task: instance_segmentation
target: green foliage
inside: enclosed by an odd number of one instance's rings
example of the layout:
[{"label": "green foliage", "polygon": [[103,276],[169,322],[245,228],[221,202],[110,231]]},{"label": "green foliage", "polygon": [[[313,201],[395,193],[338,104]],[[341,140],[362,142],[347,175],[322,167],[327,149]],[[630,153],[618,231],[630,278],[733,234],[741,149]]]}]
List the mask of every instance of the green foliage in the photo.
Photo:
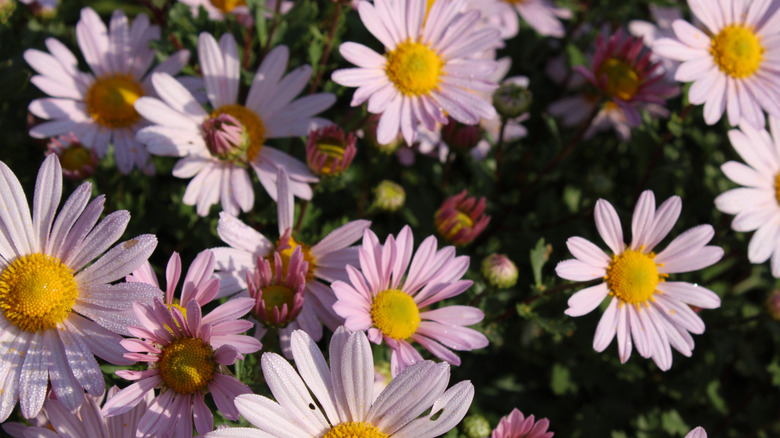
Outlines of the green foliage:
[{"label": "green foliage", "polygon": [[[526,414],[549,419],[556,436],[578,438],[624,438],[681,437],[694,426],[703,425],[713,437],[779,437],[778,394],[780,382],[780,324],[767,315],[764,304],[769,293],[778,286],[767,264],[751,265],[747,258],[750,235],[730,229],[731,217],[714,209],[714,197],[735,186],[719,169],[724,162],[740,159],[728,142],[726,120],[708,127],[698,106],[686,111],[687,90],[668,102],[669,119],[656,119],[644,113],[642,126],[625,142],[609,130],[584,139],[549,114],[548,104],[570,94],[544,71],[549,59],[560,56],[568,67],[588,64],[599,27],[624,25],[633,19],[649,20],[648,5],[670,5],[670,1],[560,1],[575,10],[566,38],[557,41],[542,37],[524,23],[519,35],[508,41],[498,56],[512,56],[511,75],[528,75],[533,100],[526,138],[504,143],[500,160],[493,149],[484,161],[476,162],[468,153],[452,152],[444,162],[417,153],[414,164],[401,166],[396,156],[377,149],[365,135],[358,142],[358,156],[345,174],[320,181],[310,204],[296,199],[296,218],[302,218],[297,237],[312,244],[348,221],[364,217],[381,240],[410,223],[417,244],[434,232],[433,215],[445,198],[467,188],[471,196],[485,196],[492,223],[475,242],[456,251],[472,258],[467,278],[476,282],[467,292],[443,304],[476,305],[486,314],[483,322],[474,326],[492,341],[487,349],[459,353],[463,364],[452,368],[452,381],[471,380],[477,390],[468,421],[445,437],[485,436],[485,420],[493,427],[516,406]],[[682,215],[661,248],[687,228],[706,223],[715,226],[714,244],[724,248],[726,254],[720,263],[701,271],[673,275],[673,280],[699,283],[721,296],[721,309],[700,311],[708,330],[694,337],[696,347],[691,358],[675,353],[672,369],[665,373],[635,351],[626,363],[621,365],[614,342],[601,354],[592,350],[593,336],[604,307],[574,319],[563,314],[571,294],[591,284],[574,287],[555,275],[555,264],[571,257],[565,242],[570,236],[583,236],[605,249],[592,218],[597,199],[607,199],[617,210],[626,236],[630,236],[630,218],[637,198],[644,189],[653,190],[659,202],[675,194],[683,199]],[[368,131],[368,112],[349,106],[353,91],[330,81],[333,70],[350,66],[337,51],[341,41],[358,41],[382,53],[381,45],[363,26],[356,11],[329,1],[299,0],[288,14],[280,17],[264,8],[265,1],[249,0],[255,26],[247,30],[232,15],[224,21],[211,21],[204,9],[194,16],[186,5],[171,1],[151,2],[166,10],[161,39],[153,44],[159,63],[181,48],[192,53],[183,75],[198,76],[197,43],[199,32],[235,35],[245,64],[239,95],[245,96],[257,67],[271,48],[283,43],[290,48],[290,69],[307,64],[313,67],[311,87],[336,94],[338,103],[322,115],[350,130]],[[30,195],[46,144],[26,134],[34,119],[26,110],[29,102],[44,95],[29,81],[33,73],[21,56],[26,48],[45,50],[45,38],[58,38],[78,56],[80,69],[89,70],[78,51],[74,29],[81,6],[91,5],[105,20],[116,7],[132,15],[149,12],[140,2],[67,0],[54,17],[40,18],[19,6],[0,28],[0,106],[1,160],[10,166]],[[218,206],[204,219],[181,200],[188,181],[172,177],[173,157],[153,157],[157,175],[118,174],[110,152],[92,178],[93,194],[106,194],[106,213],[126,208],[133,215],[124,238],[152,232],[160,242],[150,261],[160,276],[173,250],[179,252],[186,267],[201,250],[224,245],[216,233]],[[505,253],[518,264],[520,281],[508,290],[494,291],[479,278],[479,260],[492,253]],[[255,206],[240,219],[275,240],[278,215],[275,204],[255,180]],[[399,183],[407,193],[404,208],[392,213],[373,208],[372,188],[384,179]],[[262,377],[259,352],[237,362],[231,371],[258,394],[271,395]],[[268,144],[305,161],[305,138],[271,139]],[[108,384],[128,385],[113,374],[123,367],[101,364]],[[390,353],[385,346],[373,347],[377,364],[386,372]],[[265,351],[279,351],[273,330],[264,337]],[[64,193],[72,192],[79,183],[65,180]],[[547,168],[571,143],[573,147],[553,167]],[[230,423],[218,414],[216,425]],[[327,330],[320,345],[327,347]]]}]

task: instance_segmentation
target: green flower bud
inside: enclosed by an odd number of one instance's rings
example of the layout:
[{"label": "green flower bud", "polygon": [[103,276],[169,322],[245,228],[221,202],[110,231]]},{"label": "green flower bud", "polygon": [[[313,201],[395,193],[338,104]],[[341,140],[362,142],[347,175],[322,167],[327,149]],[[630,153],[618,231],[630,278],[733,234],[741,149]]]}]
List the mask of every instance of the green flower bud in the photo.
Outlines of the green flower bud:
[{"label": "green flower bud", "polygon": [[463,433],[469,438],[478,438],[490,436],[492,429],[488,421],[481,415],[473,414],[475,415],[469,415],[464,418],[462,424]]},{"label": "green flower bud", "polygon": [[500,254],[491,254],[482,261],[481,268],[481,272],[483,276],[490,285],[496,288],[501,289],[511,288],[517,283],[518,275],[518,270],[516,265],[506,255]]},{"label": "green flower bud", "polygon": [[382,211],[391,212],[397,211],[404,205],[405,199],[405,191],[402,186],[394,182],[387,180],[383,180],[373,189],[374,197],[375,195],[374,206]]}]

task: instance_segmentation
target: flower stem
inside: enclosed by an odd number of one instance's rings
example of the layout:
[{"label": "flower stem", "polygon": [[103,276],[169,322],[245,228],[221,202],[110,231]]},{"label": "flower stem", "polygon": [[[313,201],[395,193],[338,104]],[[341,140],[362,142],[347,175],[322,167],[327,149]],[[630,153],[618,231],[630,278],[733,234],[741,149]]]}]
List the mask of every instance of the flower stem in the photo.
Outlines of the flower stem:
[{"label": "flower stem", "polygon": [[317,69],[317,74],[309,90],[309,94],[313,94],[318,88],[322,79],[326,64],[330,55],[338,26],[341,17],[342,5],[342,1],[337,1],[335,7],[334,13],[331,22],[327,42]]}]

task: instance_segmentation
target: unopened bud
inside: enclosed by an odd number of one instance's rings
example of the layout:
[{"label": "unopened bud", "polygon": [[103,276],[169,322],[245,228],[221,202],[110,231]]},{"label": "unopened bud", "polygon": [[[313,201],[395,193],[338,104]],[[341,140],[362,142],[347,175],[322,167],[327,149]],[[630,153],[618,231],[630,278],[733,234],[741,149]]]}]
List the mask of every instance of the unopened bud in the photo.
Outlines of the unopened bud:
[{"label": "unopened bud", "polygon": [[481,268],[481,272],[486,281],[492,286],[499,289],[504,289],[513,287],[517,283],[518,275],[518,270],[516,265],[505,254],[491,254],[482,261]]},{"label": "unopened bud", "polygon": [[532,101],[532,95],[530,91],[527,87],[518,84],[518,81],[507,80],[502,83],[493,95],[493,104],[497,111],[503,118],[510,119],[515,118],[529,111]]},{"label": "unopened bud", "polygon": [[478,125],[465,125],[455,120],[451,117],[448,117],[448,123],[442,127],[441,132],[442,140],[450,147],[457,150],[468,151],[477,145],[481,138],[481,133]]},{"label": "unopened bud", "polygon": [[469,415],[464,418],[462,424],[462,429],[467,438],[480,438],[490,436],[492,430],[489,423],[486,418],[480,415],[475,414]]},{"label": "unopened bud", "polygon": [[398,211],[405,203],[405,191],[402,186],[394,182],[387,180],[383,180],[373,189],[374,197],[375,195],[374,205],[379,209],[383,211],[392,212]]}]

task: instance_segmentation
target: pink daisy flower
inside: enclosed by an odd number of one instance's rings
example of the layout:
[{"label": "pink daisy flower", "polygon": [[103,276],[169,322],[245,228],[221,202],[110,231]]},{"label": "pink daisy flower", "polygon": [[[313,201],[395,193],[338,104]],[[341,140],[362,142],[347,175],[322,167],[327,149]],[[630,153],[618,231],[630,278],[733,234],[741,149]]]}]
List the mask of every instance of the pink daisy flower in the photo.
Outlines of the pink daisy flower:
[{"label": "pink daisy flower", "polygon": [[[15,438],[41,437],[46,438],[82,438],[86,437],[117,438],[135,438],[139,421],[150,406],[153,399],[153,393],[147,393],[140,402],[132,409],[121,415],[108,418],[102,415],[100,405],[103,399],[103,394],[97,397],[87,396],[86,401],[75,413],[70,411],[60,400],[50,397],[45,402],[40,417],[44,422],[37,426],[29,426],[19,423],[7,423],[3,424],[4,431]],[[107,399],[111,398],[120,391],[115,385],[108,390]]]},{"label": "pink daisy flower", "polygon": [[[302,249],[298,245],[285,262],[279,252],[274,252],[271,257],[272,261],[258,257],[257,262],[257,268],[251,275],[247,270],[248,294],[255,302],[252,314],[258,322],[255,336],[261,340],[269,328],[279,328],[280,343],[283,347],[284,354],[290,354],[289,343],[289,330],[283,330],[296,321],[303,308],[308,263],[304,259]],[[301,318],[300,322],[296,324],[307,328],[310,322],[318,327],[311,330],[321,335],[321,325],[318,319],[311,318]]]},{"label": "pink daisy flower", "polygon": [[380,55],[364,45],[352,42],[343,43],[340,47],[341,55],[359,68],[337,70],[332,76],[333,81],[348,87],[358,87],[352,99],[352,106],[357,106],[368,100],[368,112],[381,115],[377,128],[377,141],[382,144],[391,143],[400,131],[409,146],[415,142],[418,125],[434,130],[436,122],[447,123],[445,113],[464,124],[475,125],[481,117],[491,118],[497,114],[490,101],[481,96],[480,92],[492,92],[498,85],[488,77],[496,68],[495,61],[474,59],[474,55],[501,44],[497,30],[475,28],[480,16],[477,10],[462,11],[466,0],[436,0],[426,15],[426,0],[376,0],[375,5],[365,1],[357,6],[364,25],[384,45],[386,54]]},{"label": "pink daisy flower", "polygon": [[601,278],[605,281],[577,292],[569,299],[566,314],[575,317],[590,313],[610,295],[610,302],[598,325],[593,344],[594,350],[601,352],[609,345],[616,334],[620,359],[623,364],[630,358],[633,344],[642,357],[651,358],[664,372],[672,366],[671,346],[686,356],[691,356],[695,344],[689,333],[702,334],[706,326],[690,306],[708,309],[720,307],[720,299],[715,293],[697,284],[665,281],[670,274],[693,271],[715,264],[724,254],[720,247],[706,245],[715,234],[711,225],[701,225],[688,230],[673,240],[664,250],[657,254],[653,250],[665,237],[674,225],[681,211],[681,199],[676,196],[669,198],[657,209],[652,191],[645,191],[641,195],[635,208],[632,220],[632,240],[629,246],[625,245],[619,218],[611,204],[603,199],[598,200],[595,209],[595,222],[600,235],[612,252],[611,257],[587,240],[577,236],[569,238],[566,245],[576,258],[560,262],[555,271],[562,278],[575,281],[589,281]]},{"label": "pink daisy flower", "polygon": [[368,339],[379,345],[384,340],[392,350],[391,369],[394,376],[410,365],[422,361],[422,357],[409,341],[417,342],[437,357],[453,365],[460,365],[460,358],[450,350],[468,351],[486,347],[489,341],[482,333],[464,326],[478,323],[485,317],[481,310],[468,306],[448,306],[422,311],[436,302],[459,295],[472,285],[472,281],[460,279],[469,267],[468,256],[455,257],[455,248],[450,246],[438,250],[435,236],[430,236],[423,241],[413,257],[413,238],[410,226],[405,226],[396,237],[390,235],[383,246],[375,234],[368,229],[364,232],[362,246],[359,250],[360,271],[351,265],[346,267],[350,282],[336,281],[331,286],[339,300],[332,306],[336,313],[345,319],[345,326],[351,330],[368,331]]},{"label": "pink daisy flower", "polygon": [[129,331],[138,339],[124,339],[121,345],[127,349],[125,357],[132,360],[149,363],[149,368],[143,371],[117,370],[116,375],[135,382],[108,400],[102,409],[103,416],[120,415],[130,410],[149,392],[159,387],[160,391],[140,420],[136,437],[180,436],[192,437],[193,422],[198,433],[202,434],[213,430],[213,416],[205,401],[205,393],[211,393],[218,410],[228,419],[237,420],[239,415],[233,401],[238,394],[251,393],[250,388],[236,379],[227,368],[244,354],[258,351],[261,346],[257,340],[249,336],[234,334],[238,328],[246,329],[237,318],[246,314],[252,308],[253,300],[246,298],[237,298],[222,304],[204,317],[197,299],[190,300],[182,311],[178,306],[168,306],[158,299],[151,305],[137,304],[134,309],[143,326],[130,326]]},{"label": "pink daisy flower", "polygon": [[122,278],[146,260],[157,245],[153,235],[143,235],[111,247],[123,233],[131,215],[125,210],[116,211],[97,222],[103,210],[104,196],[88,202],[92,191],[91,183],[84,183],[69,197],[58,215],[57,211],[62,193],[62,171],[56,155],[49,155],[40,168],[36,182],[32,215],[19,182],[8,166],[0,162],[0,235],[0,380],[3,384],[0,394],[0,421],[6,421],[18,399],[25,419],[35,417],[43,406],[49,384],[57,398],[71,411],[82,405],[85,390],[92,395],[101,395],[105,390],[104,378],[94,354],[113,364],[126,365],[133,363],[122,357],[119,334],[129,334],[127,326],[137,321],[131,311],[134,301],[149,302],[160,295],[159,290],[145,285],[109,284]]},{"label": "pink daisy flower", "polygon": [[76,180],[82,180],[92,175],[97,167],[98,159],[96,152],[92,149],[86,147],[80,142],[76,136],[71,133],[50,139],[47,148],[46,155],[57,154],[62,167],[63,176],[69,179]]},{"label": "pink daisy flower", "polygon": [[664,105],[666,98],[676,95],[679,91],[677,87],[664,81],[663,71],[659,70],[660,64],[651,61],[652,52],[644,49],[641,38],[625,37],[621,29],[605,40],[602,34],[597,37],[596,49],[590,69],[583,66],[577,66],[573,69],[581,74],[609,99],[609,102],[615,105],[623,111],[629,124],[634,127],[641,125],[641,115],[637,107],[638,103]]},{"label": "pink daisy flower", "polygon": [[449,380],[449,365],[427,361],[414,365],[393,379],[378,396],[374,396],[374,363],[370,345],[363,332],[352,333],[341,326],[334,334],[330,343],[330,367],[314,341],[303,331],[293,331],[292,342],[296,369],[282,357],[274,353],[264,353],[261,362],[264,376],[276,401],[256,394],[239,395],[236,404],[242,416],[257,428],[226,428],[206,434],[208,438],[258,437],[274,438],[345,437],[400,438],[404,437],[431,438],[443,435],[459,423],[470,407],[474,392],[473,385],[467,381],[461,381],[445,391]]},{"label": "pink daisy flower", "polygon": [[[126,174],[134,168],[145,169],[152,165],[146,148],[134,138],[136,131],[145,124],[132,105],[140,97],[154,94],[147,72],[155,58],[155,51],[149,47],[151,41],[160,38],[159,26],[150,26],[147,15],[139,14],[132,24],[120,9],[113,12],[108,30],[95,11],[90,8],[83,8],[76,29],[77,42],[93,74],[79,72],[76,56],[55,38],[45,40],[49,53],[33,49],[25,50],[24,59],[38,74],[30,80],[41,90],[52,97],[33,100],[28,108],[33,115],[50,121],[33,126],[29,134],[37,139],[73,132],[85,146],[95,149],[100,157],[106,156],[110,142],[114,145],[114,155],[119,171]],[[174,54],[151,71],[177,74],[189,61],[189,51],[183,50]]]},{"label": "pink daisy flower", "polygon": [[706,29],[700,30],[684,20],[675,20],[672,25],[677,38],[663,38],[655,42],[652,49],[659,55],[682,62],[675,74],[675,79],[682,82],[693,82],[689,90],[688,98],[692,104],[704,104],[704,118],[706,123],[711,125],[719,121],[725,109],[730,124],[735,127],[743,121],[758,129],[765,127],[764,110],[776,117],[780,117],[780,76],[775,67],[780,58],[780,9],[771,6],[773,2],[765,0],[736,0],[732,2],[716,2],[701,0],[688,0],[688,4],[696,19],[700,20]]},{"label": "pink daisy flower", "polygon": [[183,202],[188,205],[196,205],[198,214],[206,217],[212,204],[220,202],[222,209],[233,215],[250,210],[254,203],[254,192],[247,168],[251,167],[270,196],[277,200],[276,178],[277,168],[284,168],[290,177],[292,192],[299,197],[310,200],[313,192],[308,184],[318,181],[305,164],[283,152],[266,145],[268,139],[307,135],[310,130],[330,123],[314,116],[332,105],[336,99],[331,93],[317,93],[293,100],[307,85],[312,71],[309,65],[302,66],[282,77],[288,61],[288,49],[284,46],[275,47],[264,59],[256,74],[244,104],[238,103],[240,76],[239,54],[235,39],[229,34],[222,35],[219,44],[209,33],[201,33],[199,39],[199,57],[211,110],[204,109],[184,86],[167,74],[154,75],[152,81],[161,99],[141,97],[136,103],[136,110],[153,124],[138,133],[137,139],[146,144],[152,154],[183,157],[174,167],[173,175],[179,178],[193,178],[184,193]]},{"label": "pink daisy flower", "polygon": [[550,423],[546,418],[536,422],[533,414],[526,418],[521,411],[515,408],[508,416],[502,417],[499,424],[493,431],[490,438],[552,438],[555,433],[547,432]]},{"label": "pink daisy flower", "polygon": [[715,206],[724,213],[736,215],[732,223],[732,229],[741,232],[756,231],[750,241],[748,249],[748,259],[755,264],[763,263],[771,258],[771,273],[776,278],[780,278],[780,190],[780,130],[780,120],[770,116],[770,124],[771,134],[764,130],[757,130],[746,124],[739,130],[732,130],[728,133],[732,146],[747,164],[731,161],[723,164],[721,168],[728,178],[744,187],[729,190],[715,198]]},{"label": "pink daisy flower", "polygon": [[[245,271],[253,273],[259,269],[258,260],[267,259],[275,264],[275,251],[280,254],[283,266],[289,266],[294,252],[299,247],[307,266],[305,277],[305,290],[303,303],[297,318],[279,329],[282,350],[289,358],[290,350],[289,337],[295,329],[304,329],[315,341],[322,338],[322,322],[334,331],[344,320],[337,316],[332,309],[336,299],[332,290],[326,285],[337,280],[347,280],[345,265],[358,263],[357,249],[349,246],[356,242],[370,225],[370,221],[362,220],[352,221],[334,230],[318,243],[311,246],[294,238],[291,233],[294,222],[294,201],[289,186],[289,179],[281,169],[278,177],[279,185],[278,222],[279,239],[275,243],[234,217],[224,212],[220,214],[217,232],[221,239],[231,247],[213,248],[218,271],[216,275],[222,280],[219,296],[227,296],[249,288]],[[287,309],[292,309],[294,302],[290,302]],[[269,301],[267,308],[274,308]],[[261,329],[260,337],[266,332]]]}]

